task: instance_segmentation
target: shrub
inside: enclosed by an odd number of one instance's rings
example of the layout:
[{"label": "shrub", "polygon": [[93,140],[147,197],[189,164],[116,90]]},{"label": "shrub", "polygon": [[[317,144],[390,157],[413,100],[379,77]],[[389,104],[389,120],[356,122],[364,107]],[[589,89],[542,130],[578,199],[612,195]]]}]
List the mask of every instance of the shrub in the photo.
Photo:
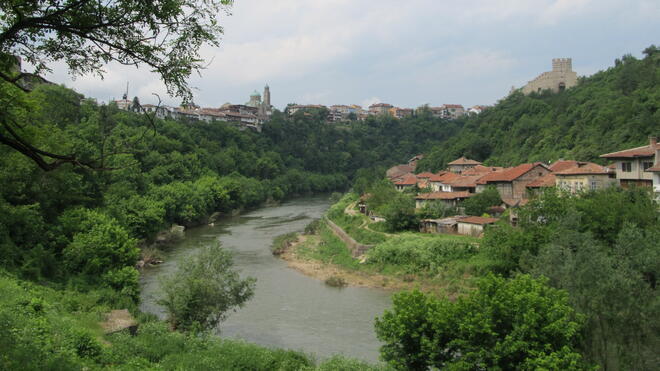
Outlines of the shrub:
[{"label": "shrub", "polygon": [[299,238],[298,233],[294,232],[290,232],[276,237],[275,238],[271,247],[271,251],[273,255],[279,255],[285,252],[288,247]]},{"label": "shrub", "polygon": [[238,273],[231,268],[233,264],[230,253],[219,246],[208,246],[201,249],[199,253],[183,261],[179,266],[177,271],[163,280],[161,285],[165,295],[159,302],[167,310],[170,322],[175,329],[188,330],[207,330],[213,328],[226,317],[228,311],[240,307],[254,294],[255,278],[241,279]]},{"label": "shrub", "polygon": [[347,283],[344,278],[343,278],[339,276],[334,276],[334,275],[329,277],[325,280],[325,284],[332,287],[336,287],[341,288],[347,286]]}]

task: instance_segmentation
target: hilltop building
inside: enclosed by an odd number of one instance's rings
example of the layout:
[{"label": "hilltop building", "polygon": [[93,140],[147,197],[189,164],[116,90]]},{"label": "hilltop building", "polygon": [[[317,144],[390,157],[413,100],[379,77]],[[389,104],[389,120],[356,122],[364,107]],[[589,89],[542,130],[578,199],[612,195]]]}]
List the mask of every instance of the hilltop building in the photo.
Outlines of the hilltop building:
[{"label": "hilltop building", "polygon": [[218,108],[203,108],[193,104],[179,107],[157,106],[150,104],[141,105],[136,97],[132,101],[128,99],[128,87],[121,100],[113,100],[119,109],[139,113],[144,113],[153,115],[157,118],[184,119],[191,121],[211,122],[216,121],[223,121],[236,124],[241,129],[249,129],[261,132],[263,123],[269,120],[272,114],[272,106],[270,102],[271,96],[269,88],[267,84],[264,89],[263,102],[260,94],[256,91],[250,95],[249,101],[243,105],[236,105],[227,103]]},{"label": "hilltop building", "polygon": [[544,72],[533,80],[529,81],[526,85],[522,87],[522,92],[525,94],[529,94],[533,92],[537,92],[539,93],[545,90],[550,90],[554,92],[560,92],[577,85],[577,73],[572,70],[572,58],[556,58],[552,60],[552,71]]}]

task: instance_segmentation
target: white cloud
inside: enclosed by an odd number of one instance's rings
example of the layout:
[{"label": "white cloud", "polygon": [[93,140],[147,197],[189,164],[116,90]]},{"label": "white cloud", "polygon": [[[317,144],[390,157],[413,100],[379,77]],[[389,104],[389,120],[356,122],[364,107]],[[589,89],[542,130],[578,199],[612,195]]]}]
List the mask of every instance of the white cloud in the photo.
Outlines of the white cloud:
[{"label": "white cloud", "polygon": [[[220,48],[203,48],[202,55],[211,62],[202,75],[191,79],[191,85],[200,88],[195,93],[196,103],[215,106],[228,101],[239,103],[245,101],[252,90],[270,83],[275,105],[281,107],[289,102],[333,104],[363,101],[363,107],[381,101],[380,97],[393,104],[416,106],[423,102],[476,104],[495,101],[520,79],[520,70],[528,66],[530,59],[554,57],[545,54],[560,52],[562,56],[582,55],[579,65],[607,66],[612,60],[590,60],[583,53],[584,45],[594,48],[608,48],[601,39],[618,40],[618,45],[649,45],[660,31],[660,3],[656,0],[475,0],[456,1],[420,0],[398,0],[241,0],[236,2],[230,17],[220,16],[225,31]],[[53,80],[72,86],[84,93],[105,100],[122,95],[127,81],[131,81],[129,95],[136,95],[149,102],[152,91],[162,95],[166,90],[156,76],[143,69],[138,71],[130,67],[109,65],[103,82],[95,76],[83,77],[71,82],[64,72],[64,66],[57,65]],[[612,28],[614,22],[626,25],[643,21],[644,33],[624,27]],[[579,33],[579,27],[601,31]],[[178,99],[168,98],[165,103],[177,105]],[[617,55],[639,50],[618,50]]]},{"label": "white cloud", "polygon": [[376,97],[372,97],[364,100],[360,103],[361,106],[366,109],[367,108],[372,104],[381,103],[382,101],[380,98]]}]

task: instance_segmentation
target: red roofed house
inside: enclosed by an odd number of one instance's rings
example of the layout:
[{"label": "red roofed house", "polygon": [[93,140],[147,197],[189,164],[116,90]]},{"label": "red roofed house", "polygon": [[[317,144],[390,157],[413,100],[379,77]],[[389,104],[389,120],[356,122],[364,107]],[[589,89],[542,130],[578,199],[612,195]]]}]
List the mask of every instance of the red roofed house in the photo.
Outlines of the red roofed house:
[{"label": "red roofed house", "polygon": [[417,186],[421,189],[426,188],[430,186],[429,179],[436,174],[434,174],[430,172],[421,172],[423,173],[416,174],[418,181]]},{"label": "red roofed house", "polygon": [[508,204],[516,203],[527,198],[527,190],[526,186],[530,183],[550,173],[549,167],[540,162],[523,164],[501,171],[488,174],[484,176],[477,181],[477,192],[481,192],[487,186],[491,185],[496,187],[502,199]]},{"label": "red roofed house", "polygon": [[413,174],[406,174],[400,179],[394,182],[395,187],[398,191],[402,191],[406,189],[414,187],[417,183],[417,177]]},{"label": "red roofed house", "polygon": [[460,173],[466,170],[474,167],[481,164],[481,162],[465,158],[466,157],[460,157],[458,159],[448,163],[448,170],[453,173]]},{"label": "red roofed house", "polygon": [[442,116],[443,118],[452,119],[456,119],[465,114],[465,110],[463,106],[458,104],[445,104],[441,107],[442,109]]},{"label": "red roofed house", "polygon": [[467,176],[460,175],[442,184],[448,187],[450,192],[456,192],[465,191],[471,193],[475,193],[477,184],[475,183],[481,178],[486,174],[477,175]]},{"label": "red roofed house", "polygon": [[440,191],[449,192],[451,191],[451,187],[449,184],[450,181],[456,178],[460,177],[460,175],[455,173],[447,172],[441,172],[429,178],[430,187],[435,191]]},{"label": "red roofed house", "polygon": [[394,107],[393,106],[389,104],[385,103],[377,103],[370,106],[369,105],[368,111],[369,115],[388,114],[390,109]]},{"label": "red roofed house", "polygon": [[416,195],[416,208],[418,209],[422,208],[430,202],[441,202],[447,207],[456,207],[459,202],[474,195],[467,192],[432,192],[430,193],[424,193]]},{"label": "red roofed house", "polygon": [[616,177],[622,187],[627,188],[631,186],[646,186],[651,187],[653,183],[653,172],[647,170],[654,167],[654,158],[658,149],[660,146],[657,142],[657,137],[651,137],[649,141],[649,145],[601,155],[600,157],[616,161]]},{"label": "red roofed house", "polygon": [[477,165],[473,167],[468,169],[461,172],[461,175],[484,175],[489,173],[503,170],[503,168],[501,167],[489,167],[481,165]]},{"label": "red roofed house", "polygon": [[531,193],[536,193],[540,191],[544,188],[555,187],[556,185],[556,177],[554,173],[549,173],[531,182],[526,185],[527,190]]},{"label": "red roofed house", "polygon": [[582,191],[602,189],[616,184],[615,174],[606,167],[594,163],[586,162],[576,162],[575,166],[559,171],[555,172],[556,182],[557,187],[572,193],[577,193]]},{"label": "red roofed house", "polygon": [[492,218],[473,216],[467,216],[469,217],[462,218],[458,220],[458,226],[457,230],[459,234],[473,236],[477,237],[482,235],[485,228],[489,225],[496,223],[499,220],[496,218]]},{"label": "red roofed house", "polygon": [[409,165],[398,165],[392,167],[386,171],[386,177],[392,180],[403,177],[405,175],[413,172],[414,171],[414,167]]}]

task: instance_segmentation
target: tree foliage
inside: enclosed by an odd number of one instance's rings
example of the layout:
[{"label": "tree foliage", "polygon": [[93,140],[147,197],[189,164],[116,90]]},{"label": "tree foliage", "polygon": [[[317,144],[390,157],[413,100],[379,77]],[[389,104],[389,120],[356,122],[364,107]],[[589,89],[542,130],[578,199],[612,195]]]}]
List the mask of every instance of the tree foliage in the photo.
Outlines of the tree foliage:
[{"label": "tree foliage", "polygon": [[544,92],[525,95],[519,92],[513,93],[479,115],[469,116],[461,120],[462,128],[453,135],[433,147],[418,165],[420,171],[435,171],[444,168],[447,163],[461,156],[466,156],[493,165],[508,166],[537,161],[551,162],[561,158],[602,163],[598,155],[647,144],[649,135],[660,135],[657,124],[660,120],[660,54],[657,47],[652,45],[644,51],[645,57],[641,60],[629,55],[617,60],[614,66],[579,80],[578,85],[559,93]]},{"label": "tree foliage", "polygon": [[162,286],[165,297],[158,302],[166,308],[170,322],[174,328],[182,330],[208,330],[216,327],[227,315],[229,311],[241,306],[253,295],[255,282],[253,278],[241,279],[238,273],[232,269],[232,261],[230,253],[218,246],[208,246],[201,249],[199,253],[186,259],[179,267],[175,273],[163,280]]},{"label": "tree foliage", "polygon": [[522,275],[509,280],[491,275],[481,280],[476,291],[453,302],[447,299],[439,299],[416,291],[397,294],[393,300],[393,308],[376,320],[376,332],[379,339],[385,343],[381,350],[383,359],[399,370],[425,370],[431,368],[454,370],[488,369],[495,370],[534,369],[541,367],[548,369],[586,369],[581,356],[576,349],[581,325],[580,320],[569,305],[566,293],[548,286],[545,281]]}]

